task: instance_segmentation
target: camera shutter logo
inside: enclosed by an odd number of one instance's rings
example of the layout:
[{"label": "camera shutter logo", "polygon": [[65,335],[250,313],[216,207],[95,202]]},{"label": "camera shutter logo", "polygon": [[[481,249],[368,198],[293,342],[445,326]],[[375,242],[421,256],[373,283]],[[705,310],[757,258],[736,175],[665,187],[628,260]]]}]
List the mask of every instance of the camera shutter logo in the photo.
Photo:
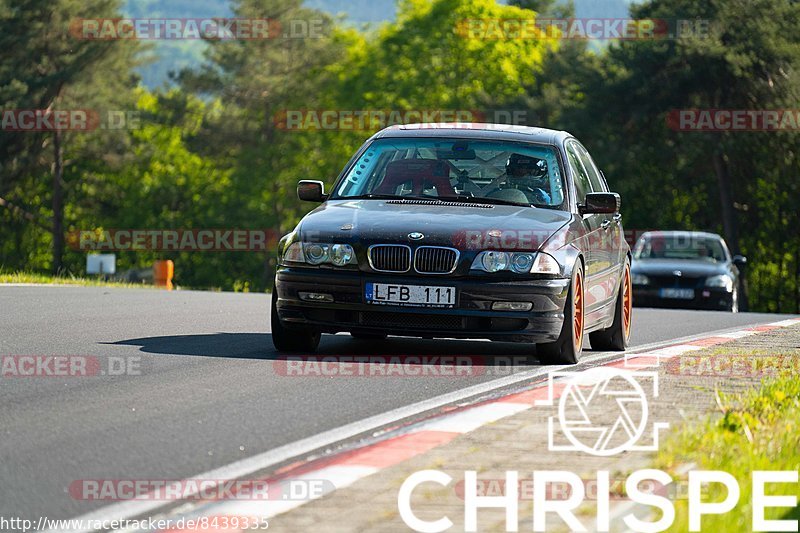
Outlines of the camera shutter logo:
[{"label": "camera shutter logo", "polygon": [[[648,451],[657,450],[659,429],[668,427],[666,423],[650,424],[647,388],[653,389],[649,396],[658,397],[658,372],[635,372],[598,366],[581,372],[556,371],[551,373],[548,381],[549,399],[537,402],[537,404],[554,405],[554,382],[563,387],[558,404],[558,415],[548,419],[548,448],[552,451],[578,451],[597,456],[612,456],[627,451]],[[645,440],[652,442],[643,444]]]}]

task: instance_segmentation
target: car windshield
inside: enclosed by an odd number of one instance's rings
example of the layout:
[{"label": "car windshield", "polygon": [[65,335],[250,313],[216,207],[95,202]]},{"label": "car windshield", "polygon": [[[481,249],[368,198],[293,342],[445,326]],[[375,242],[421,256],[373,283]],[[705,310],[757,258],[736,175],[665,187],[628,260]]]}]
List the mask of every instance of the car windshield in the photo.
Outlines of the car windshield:
[{"label": "car windshield", "polygon": [[634,259],[672,259],[723,262],[727,260],[727,255],[720,239],[706,236],[695,236],[690,234],[676,235],[669,235],[658,234],[643,236],[635,246]]},{"label": "car windshield", "polygon": [[563,180],[555,148],[529,144],[497,141],[436,138],[415,138],[411,139],[377,139],[362,154],[336,189],[334,198],[423,198],[546,207],[562,206],[565,198]]}]

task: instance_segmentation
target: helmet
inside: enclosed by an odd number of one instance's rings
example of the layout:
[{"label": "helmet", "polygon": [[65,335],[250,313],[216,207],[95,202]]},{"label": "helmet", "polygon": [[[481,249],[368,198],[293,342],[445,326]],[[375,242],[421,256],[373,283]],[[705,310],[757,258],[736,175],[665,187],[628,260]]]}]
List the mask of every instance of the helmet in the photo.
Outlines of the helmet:
[{"label": "helmet", "polygon": [[510,184],[527,186],[532,188],[539,187],[545,187],[549,189],[547,164],[545,160],[530,156],[513,153],[510,156],[506,164],[506,172]]}]

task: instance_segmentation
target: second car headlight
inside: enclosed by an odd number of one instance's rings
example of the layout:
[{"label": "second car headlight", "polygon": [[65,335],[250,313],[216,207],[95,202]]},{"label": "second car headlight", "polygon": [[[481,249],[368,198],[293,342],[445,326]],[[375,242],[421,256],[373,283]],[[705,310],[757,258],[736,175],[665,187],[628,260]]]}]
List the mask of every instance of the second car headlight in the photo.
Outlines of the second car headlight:
[{"label": "second car headlight", "polygon": [[357,261],[354,250],[351,245],[347,244],[313,243],[295,242],[286,248],[281,259],[281,264],[296,263],[304,263],[312,265],[331,264],[338,266],[344,266],[352,264],[357,264]]},{"label": "second car headlight", "polygon": [[650,282],[649,278],[645,275],[632,273],[631,276],[631,283],[634,285],[648,285]]},{"label": "second car headlight", "polygon": [[481,270],[487,272],[510,271],[522,274],[532,273],[547,274],[560,274],[560,266],[556,260],[548,254],[541,252],[535,253],[525,252],[482,251],[476,256],[471,267],[472,270]]},{"label": "second car headlight", "polygon": [[716,275],[706,279],[705,286],[710,287],[724,288],[726,291],[731,292],[733,289],[733,281],[731,277],[726,275]]}]

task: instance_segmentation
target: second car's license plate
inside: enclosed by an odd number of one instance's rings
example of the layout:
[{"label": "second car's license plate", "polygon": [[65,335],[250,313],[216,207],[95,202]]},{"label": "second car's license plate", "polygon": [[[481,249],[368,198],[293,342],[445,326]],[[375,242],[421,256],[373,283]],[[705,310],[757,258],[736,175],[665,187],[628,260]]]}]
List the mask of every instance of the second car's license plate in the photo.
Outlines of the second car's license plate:
[{"label": "second car's license plate", "polygon": [[365,293],[366,303],[375,304],[408,306],[435,307],[446,308],[455,306],[456,292],[455,287],[437,286],[427,286],[373,283],[367,283]]},{"label": "second car's license plate", "polygon": [[661,298],[682,299],[689,300],[694,298],[695,294],[693,289],[664,288],[663,287],[660,291]]}]

